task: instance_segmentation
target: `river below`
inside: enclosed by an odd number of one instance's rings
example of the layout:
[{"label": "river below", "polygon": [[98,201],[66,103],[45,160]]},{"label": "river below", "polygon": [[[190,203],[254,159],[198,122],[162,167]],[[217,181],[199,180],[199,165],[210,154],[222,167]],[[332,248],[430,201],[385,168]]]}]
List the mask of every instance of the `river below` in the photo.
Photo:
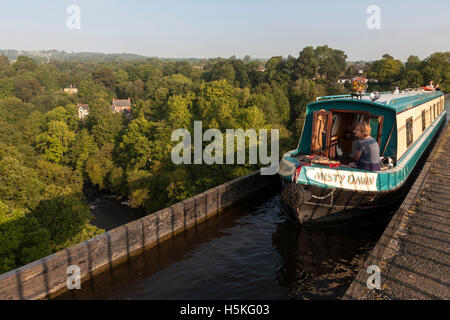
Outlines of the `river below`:
[{"label": "river below", "polygon": [[130,207],[124,199],[119,200],[118,196],[97,191],[91,188],[85,188],[84,193],[85,194],[87,203],[91,210],[92,217],[89,223],[107,231],[113,229],[127,223],[145,216],[145,214],[143,210],[134,209]]}]

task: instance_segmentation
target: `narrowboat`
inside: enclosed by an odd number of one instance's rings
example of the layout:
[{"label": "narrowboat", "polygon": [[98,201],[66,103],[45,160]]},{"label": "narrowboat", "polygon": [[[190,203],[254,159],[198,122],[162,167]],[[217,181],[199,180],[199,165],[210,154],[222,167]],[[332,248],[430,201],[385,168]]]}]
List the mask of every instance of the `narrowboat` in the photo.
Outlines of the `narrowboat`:
[{"label": "narrowboat", "polygon": [[[365,94],[355,99],[350,95],[319,97],[315,102],[307,104],[304,126],[297,148],[284,154],[280,162],[278,173],[281,178],[283,187],[281,196],[283,205],[299,224],[324,221],[333,221],[368,214],[383,213],[400,204],[421,168],[432,145],[446,121],[446,112],[444,106],[444,95],[441,91],[431,92],[418,89],[390,92]],[[350,164],[355,161],[352,157],[355,151],[357,139],[353,136],[353,128],[360,122],[365,122],[370,125],[372,137],[377,141],[380,151],[381,171],[367,171],[356,168]]]}]

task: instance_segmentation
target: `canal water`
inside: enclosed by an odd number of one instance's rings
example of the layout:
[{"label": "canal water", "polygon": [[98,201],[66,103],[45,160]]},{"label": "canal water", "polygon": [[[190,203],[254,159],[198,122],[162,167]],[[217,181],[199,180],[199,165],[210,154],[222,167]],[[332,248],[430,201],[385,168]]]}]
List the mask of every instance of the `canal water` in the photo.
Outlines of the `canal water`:
[{"label": "canal water", "polygon": [[[219,214],[189,230],[105,272],[82,284],[82,289],[65,292],[55,299],[250,299],[338,299],[342,297],[368,255],[388,224],[391,213],[378,220],[354,220],[344,224],[307,226],[298,227],[281,211],[279,190],[269,190]],[[130,208],[112,197],[93,195],[90,200],[95,218],[92,222],[107,230],[142,216],[142,212]],[[445,106],[450,115],[450,104],[448,99]]]},{"label": "canal water", "polygon": [[219,214],[189,230],[105,272],[82,284],[82,289],[69,291],[62,294],[57,299],[273,299],[338,299],[342,297],[362,264],[381,235],[389,221],[389,216],[377,221],[359,220],[336,225],[301,227],[294,225],[280,208],[280,190],[266,190],[257,196]]}]

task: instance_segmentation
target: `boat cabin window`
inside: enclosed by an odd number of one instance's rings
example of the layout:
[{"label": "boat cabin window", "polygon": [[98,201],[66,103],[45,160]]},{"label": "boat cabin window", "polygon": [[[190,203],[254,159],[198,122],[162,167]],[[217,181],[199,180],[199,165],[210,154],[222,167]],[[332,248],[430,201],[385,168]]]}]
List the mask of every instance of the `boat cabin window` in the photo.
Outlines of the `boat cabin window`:
[{"label": "boat cabin window", "polygon": [[413,121],[412,117],[411,117],[406,120],[406,136],[407,148],[409,148],[413,141]]},{"label": "boat cabin window", "polygon": [[422,132],[425,131],[426,127],[425,111],[424,109],[422,112],[421,118],[422,116]]},{"label": "boat cabin window", "polygon": [[316,155],[323,156],[331,160],[338,160],[344,165],[355,161],[352,157],[356,151],[357,139],[354,137],[353,130],[358,122],[369,122],[371,129],[371,135],[380,145],[383,122],[383,116],[378,116],[367,112],[340,110],[332,110],[328,111],[322,110],[320,111],[315,111],[313,115],[313,120],[311,140],[311,155]]}]

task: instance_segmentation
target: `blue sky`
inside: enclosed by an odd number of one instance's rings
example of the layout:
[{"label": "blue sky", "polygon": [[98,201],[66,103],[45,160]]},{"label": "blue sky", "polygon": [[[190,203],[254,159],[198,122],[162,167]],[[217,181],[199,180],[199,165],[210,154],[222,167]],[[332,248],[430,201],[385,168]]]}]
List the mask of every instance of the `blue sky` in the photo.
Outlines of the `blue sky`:
[{"label": "blue sky", "polygon": [[[196,57],[200,58],[237,56],[242,57],[248,54],[253,57],[265,58],[277,55],[286,56],[290,54],[296,57],[302,48],[309,45],[328,45],[345,51],[350,60],[371,60],[380,58],[382,54],[388,53],[404,61],[411,54],[417,55],[422,59],[437,51],[450,51],[450,0],[419,1],[351,0],[340,1],[226,0],[177,0],[155,1],[133,0],[2,0],[2,18],[0,22],[0,49],[36,50],[53,49],[78,52],[83,51],[114,53],[126,52],[159,57]],[[370,30],[365,26],[369,15],[365,12],[369,5],[378,5],[381,10],[381,30]],[[65,26],[69,16],[66,12],[67,7],[73,4],[81,8],[81,30],[70,30]]]}]

